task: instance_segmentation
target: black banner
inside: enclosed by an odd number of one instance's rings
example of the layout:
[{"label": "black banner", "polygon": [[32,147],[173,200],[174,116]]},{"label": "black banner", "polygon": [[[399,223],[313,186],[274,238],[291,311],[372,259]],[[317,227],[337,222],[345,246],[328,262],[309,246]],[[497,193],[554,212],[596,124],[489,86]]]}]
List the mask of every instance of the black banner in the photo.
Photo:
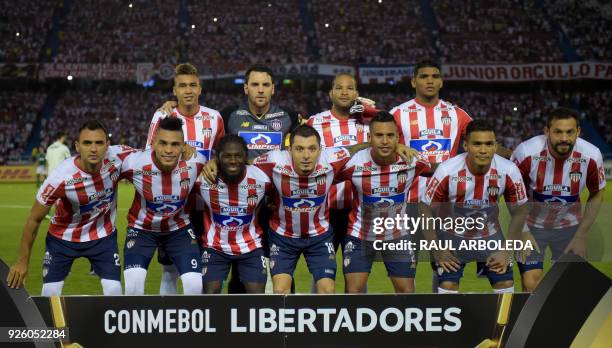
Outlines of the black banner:
[{"label": "black banner", "polygon": [[266,295],[158,296],[132,296],[110,297],[88,296],[63,297],[61,309],[50,304],[49,298],[35,297],[35,302],[51,327],[52,316],[63,316],[70,331],[70,341],[88,347],[108,347],[114,344],[148,346],[193,346],[203,343],[222,343],[229,347],[247,346],[256,347],[380,347],[382,341],[386,347],[473,347],[496,334],[500,309],[507,312],[509,319],[505,325],[512,327],[528,296],[524,294],[505,295],[512,305],[501,309],[502,294],[433,295]]}]

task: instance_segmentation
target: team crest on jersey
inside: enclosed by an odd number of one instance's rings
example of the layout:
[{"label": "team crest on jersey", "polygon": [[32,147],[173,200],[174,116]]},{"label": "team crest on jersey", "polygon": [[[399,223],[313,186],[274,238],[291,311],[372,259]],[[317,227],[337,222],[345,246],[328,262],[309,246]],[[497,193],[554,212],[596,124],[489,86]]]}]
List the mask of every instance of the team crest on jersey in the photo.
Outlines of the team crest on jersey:
[{"label": "team crest on jersey", "polygon": [[443,117],[441,119],[442,124],[447,125],[451,124],[451,120],[452,121],[451,117],[447,116]]},{"label": "team crest on jersey", "polygon": [[256,195],[251,195],[247,197],[247,204],[250,206],[256,206],[258,202],[258,196]]},{"label": "team crest on jersey", "polygon": [[408,177],[406,173],[398,173],[397,176],[397,181],[402,184],[403,184],[407,181],[407,177]]},{"label": "team crest on jersey", "polygon": [[580,182],[580,181],[582,177],[582,173],[577,171],[573,171],[575,172],[570,172],[569,176],[570,176],[571,181],[575,183]]},{"label": "team crest on jersey", "polygon": [[277,119],[276,119],[272,121],[271,125],[274,130],[279,131],[282,129],[282,121]]},{"label": "team crest on jersey", "polygon": [[321,185],[325,185],[326,183],[326,176],[324,175],[320,175],[322,176],[318,176],[316,179],[317,184],[321,186]]},{"label": "team crest on jersey", "polygon": [[492,185],[488,187],[487,190],[489,196],[497,196],[499,194],[500,188],[497,186]]},{"label": "team crest on jersey", "polygon": [[210,138],[212,135],[212,128],[202,128],[202,132],[204,137],[206,138]]},{"label": "team crest on jersey", "polygon": [[189,178],[185,178],[180,181],[180,185],[181,189],[188,190],[190,186],[190,180]]}]

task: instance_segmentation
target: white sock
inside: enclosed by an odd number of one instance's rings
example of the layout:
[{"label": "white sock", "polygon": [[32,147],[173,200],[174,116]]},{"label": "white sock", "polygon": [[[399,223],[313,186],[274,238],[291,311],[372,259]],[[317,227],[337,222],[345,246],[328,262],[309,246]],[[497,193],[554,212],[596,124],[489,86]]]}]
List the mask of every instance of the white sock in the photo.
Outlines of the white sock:
[{"label": "white sock", "polygon": [[101,282],[103,291],[103,295],[108,296],[118,296],[122,295],[122,291],[121,282],[116,280],[105,279],[101,279]]},{"label": "white sock", "polygon": [[272,294],[274,293],[273,289],[273,285],[270,267],[269,268],[270,260],[269,258],[264,258],[266,259],[267,277],[265,289],[265,293],[268,294]]},{"label": "white sock", "polygon": [[143,295],[144,291],[145,281],[147,273],[147,270],[142,268],[132,268],[124,270],[125,292],[126,295]]},{"label": "white sock", "polygon": [[499,289],[493,289],[493,293],[499,294],[502,293],[513,293],[514,291],[514,286],[511,287]]},{"label": "white sock", "polygon": [[437,292],[437,293],[442,294],[457,294],[458,292],[458,290],[447,290],[440,287],[438,287]]},{"label": "white sock", "polygon": [[202,274],[197,272],[188,272],[181,275],[181,280],[183,287],[183,293],[186,295],[195,295],[202,294]]},{"label": "white sock", "polygon": [[173,295],[178,294],[177,281],[179,277],[178,271],[175,265],[162,265],[162,271],[160,285],[160,295]]},{"label": "white sock", "polygon": [[55,282],[43,283],[42,292],[41,291],[41,296],[57,296],[61,295],[64,283],[64,281],[58,281],[60,282]]}]

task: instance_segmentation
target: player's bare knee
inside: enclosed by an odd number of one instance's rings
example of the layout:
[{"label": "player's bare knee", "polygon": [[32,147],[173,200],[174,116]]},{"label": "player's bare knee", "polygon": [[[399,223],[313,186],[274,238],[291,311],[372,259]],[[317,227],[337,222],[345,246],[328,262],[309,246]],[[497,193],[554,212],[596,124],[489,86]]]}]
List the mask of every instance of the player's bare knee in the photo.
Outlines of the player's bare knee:
[{"label": "player's bare knee", "polygon": [[323,278],[323,279],[318,280],[316,284],[317,288],[317,293],[320,294],[331,294],[335,293],[335,281],[332,279],[327,278]]},{"label": "player's bare knee", "polygon": [[212,282],[208,282],[204,283],[204,293],[207,294],[220,294],[221,292],[221,282],[219,281],[210,281]]},{"label": "player's bare knee", "polygon": [[439,284],[439,288],[441,288],[445,290],[456,291],[458,291],[459,287],[459,284],[455,282],[445,281],[444,281]]},{"label": "player's bare knee", "polygon": [[503,289],[510,288],[514,286],[514,284],[513,280],[502,280],[504,281],[499,281],[493,284],[493,288],[496,289]]}]

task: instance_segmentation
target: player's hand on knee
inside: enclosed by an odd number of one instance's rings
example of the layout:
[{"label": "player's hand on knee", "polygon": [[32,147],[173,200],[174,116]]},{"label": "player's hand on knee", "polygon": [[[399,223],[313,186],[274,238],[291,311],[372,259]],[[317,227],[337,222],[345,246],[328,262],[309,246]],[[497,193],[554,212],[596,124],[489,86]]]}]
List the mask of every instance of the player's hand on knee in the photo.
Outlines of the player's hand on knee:
[{"label": "player's hand on knee", "polygon": [[159,111],[166,114],[166,116],[172,114],[172,110],[177,106],[177,102],[175,101],[167,101],[156,111]]},{"label": "player's hand on knee", "polygon": [[434,256],[436,260],[436,264],[441,267],[447,272],[457,272],[460,268],[460,263],[458,259],[451,251],[447,250],[442,250],[434,252]]},{"label": "player's hand on knee", "polygon": [[486,262],[486,265],[490,270],[499,274],[502,274],[506,272],[508,267],[510,263],[510,256],[508,252],[504,251],[500,251],[490,255]]},{"label": "player's hand on knee", "polygon": [[217,166],[216,159],[211,159],[211,160],[207,162],[204,166],[202,170],[201,177],[203,177],[205,181],[211,184],[215,182],[217,178]]},{"label": "player's hand on knee", "polygon": [[28,265],[20,262],[11,267],[7,279],[7,283],[10,288],[18,289],[24,284],[28,271]]}]

